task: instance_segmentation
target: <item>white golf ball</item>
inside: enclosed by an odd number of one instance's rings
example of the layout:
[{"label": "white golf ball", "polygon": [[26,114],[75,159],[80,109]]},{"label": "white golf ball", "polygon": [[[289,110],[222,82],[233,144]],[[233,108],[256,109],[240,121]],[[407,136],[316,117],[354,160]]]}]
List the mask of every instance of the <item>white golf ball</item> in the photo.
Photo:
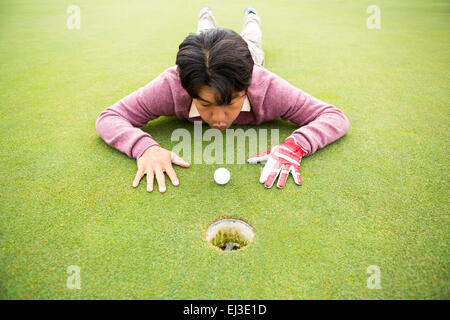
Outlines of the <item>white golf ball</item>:
[{"label": "white golf ball", "polygon": [[228,170],[225,168],[220,168],[216,170],[214,174],[214,178],[215,182],[222,185],[228,183],[230,179],[231,176],[229,170]]}]

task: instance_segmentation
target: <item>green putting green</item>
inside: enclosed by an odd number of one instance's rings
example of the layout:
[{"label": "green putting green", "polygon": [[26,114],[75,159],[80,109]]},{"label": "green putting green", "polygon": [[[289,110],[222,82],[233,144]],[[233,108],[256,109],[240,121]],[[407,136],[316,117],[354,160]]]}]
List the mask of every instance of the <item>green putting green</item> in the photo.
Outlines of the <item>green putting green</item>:
[{"label": "green putting green", "polygon": [[[96,134],[95,121],[102,110],[144,85],[175,63],[177,48],[188,32],[195,32],[199,8],[209,4],[220,26],[241,31],[244,6],[242,1],[66,1],[2,1],[0,5],[0,179],[0,299],[314,299],[382,299],[449,298],[449,134],[450,5],[448,1],[376,1],[381,10],[381,30],[366,28],[368,1],[259,1],[255,4],[262,21],[266,67],[303,90],[342,109],[351,122],[346,136],[302,161],[301,170],[303,186],[296,186],[290,176],[286,188],[266,190],[258,181],[262,165],[192,164],[190,168],[174,167],[181,183],[177,188],[168,183],[167,193],[145,192],[145,178],[136,190],[132,188],[137,162],[105,144]],[[254,241],[241,250],[219,251],[204,240],[208,226],[222,217],[241,218],[255,229]],[[167,150],[176,144],[169,139],[176,128],[184,128],[193,133],[193,125],[180,119],[162,117],[143,127]],[[75,3],[81,8],[81,29],[67,29],[68,7]],[[279,119],[259,126],[268,129],[280,128],[280,139],[286,138],[297,126]],[[80,267],[81,289],[68,289],[68,266]],[[223,187],[214,183],[213,172],[221,166],[231,171],[231,181]],[[379,266],[381,289],[371,289],[367,285],[371,266]]]}]

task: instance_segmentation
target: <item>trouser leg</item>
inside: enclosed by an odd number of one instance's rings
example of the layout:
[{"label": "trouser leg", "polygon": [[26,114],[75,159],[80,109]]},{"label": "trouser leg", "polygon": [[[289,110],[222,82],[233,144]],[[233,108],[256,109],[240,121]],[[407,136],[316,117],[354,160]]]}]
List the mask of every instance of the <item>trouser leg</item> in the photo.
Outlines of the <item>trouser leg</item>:
[{"label": "trouser leg", "polygon": [[244,16],[243,31],[242,29],[241,35],[247,43],[253,59],[256,64],[263,65],[264,63],[264,52],[262,48],[262,36],[261,23],[260,18],[255,14],[251,13]]},{"label": "trouser leg", "polygon": [[214,28],[216,28],[216,21],[214,17],[210,8],[206,7],[200,10],[198,21],[197,33],[199,33],[203,30]]}]

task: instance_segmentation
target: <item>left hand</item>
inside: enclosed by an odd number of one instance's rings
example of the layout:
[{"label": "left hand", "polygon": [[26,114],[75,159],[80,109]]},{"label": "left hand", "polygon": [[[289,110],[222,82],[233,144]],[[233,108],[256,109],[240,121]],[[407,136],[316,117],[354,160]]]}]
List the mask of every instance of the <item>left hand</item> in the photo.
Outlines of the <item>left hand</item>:
[{"label": "left hand", "polygon": [[281,144],[271,148],[261,154],[248,158],[247,162],[251,164],[262,163],[266,163],[260,177],[260,183],[265,183],[265,188],[271,188],[279,174],[279,176],[277,187],[282,189],[285,185],[290,171],[297,186],[302,184],[299,168],[302,157],[307,153],[296,141],[294,137],[290,136]]}]

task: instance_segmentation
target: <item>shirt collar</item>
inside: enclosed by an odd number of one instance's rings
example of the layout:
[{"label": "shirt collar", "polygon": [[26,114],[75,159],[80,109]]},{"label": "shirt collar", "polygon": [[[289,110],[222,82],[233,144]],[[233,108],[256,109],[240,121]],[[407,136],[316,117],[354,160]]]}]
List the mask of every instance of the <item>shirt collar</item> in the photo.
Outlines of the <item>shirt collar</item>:
[{"label": "shirt collar", "polygon": [[[192,100],[192,101],[189,113],[189,118],[196,117],[200,116],[200,115],[194,102],[194,100]],[[242,111],[246,112],[250,112],[251,110],[250,102],[249,101],[247,96],[246,96],[242,107],[241,109],[241,113]]]}]

